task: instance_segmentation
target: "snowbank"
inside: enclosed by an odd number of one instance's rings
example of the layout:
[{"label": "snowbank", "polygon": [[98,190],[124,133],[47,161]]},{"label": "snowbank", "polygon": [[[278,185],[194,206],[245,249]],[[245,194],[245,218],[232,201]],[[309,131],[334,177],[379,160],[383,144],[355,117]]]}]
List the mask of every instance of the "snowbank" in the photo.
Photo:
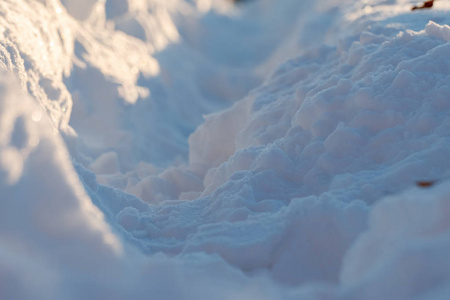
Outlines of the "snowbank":
[{"label": "snowbank", "polygon": [[0,79],[0,195],[3,205],[0,215],[0,299],[130,299],[147,297],[164,299],[447,299],[450,279],[448,218],[449,169],[450,23],[448,3],[438,1],[432,10],[411,12],[413,1],[284,1],[258,0],[234,4],[219,0],[117,0],[97,1],[53,0],[5,1],[0,4],[0,65],[4,72]]}]

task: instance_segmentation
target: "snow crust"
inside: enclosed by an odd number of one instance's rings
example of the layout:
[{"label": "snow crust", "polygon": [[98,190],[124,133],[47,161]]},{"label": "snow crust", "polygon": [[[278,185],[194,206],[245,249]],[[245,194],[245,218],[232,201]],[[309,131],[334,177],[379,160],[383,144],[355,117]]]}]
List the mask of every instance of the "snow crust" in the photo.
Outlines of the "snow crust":
[{"label": "snow crust", "polygon": [[431,10],[410,12],[414,1],[340,1],[258,0],[233,3],[222,0],[7,0],[0,2],[0,197],[0,299],[281,299],[447,299],[450,291],[450,208],[449,203],[450,136],[450,4],[439,0]]}]

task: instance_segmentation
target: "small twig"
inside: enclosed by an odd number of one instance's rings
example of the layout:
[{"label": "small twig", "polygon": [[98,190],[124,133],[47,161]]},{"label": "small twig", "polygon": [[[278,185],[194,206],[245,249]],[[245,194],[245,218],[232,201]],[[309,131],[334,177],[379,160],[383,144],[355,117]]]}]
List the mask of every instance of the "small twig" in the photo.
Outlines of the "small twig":
[{"label": "small twig", "polygon": [[423,6],[416,6],[412,7],[411,11],[412,10],[421,9],[427,9],[432,8],[435,0],[429,0],[431,1],[426,1],[421,5]]},{"label": "small twig", "polygon": [[424,188],[428,188],[433,186],[433,185],[437,182],[433,180],[423,180],[419,181],[416,181],[416,185],[419,187]]}]

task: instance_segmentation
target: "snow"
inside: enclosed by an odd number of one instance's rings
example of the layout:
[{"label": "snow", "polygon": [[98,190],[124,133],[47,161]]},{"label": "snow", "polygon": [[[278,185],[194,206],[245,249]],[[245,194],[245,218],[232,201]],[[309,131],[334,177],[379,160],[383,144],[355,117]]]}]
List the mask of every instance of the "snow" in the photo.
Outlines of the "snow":
[{"label": "snow", "polygon": [[332,1],[260,0],[235,2],[223,0],[60,0],[7,0],[0,2],[0,212],[0,299],[411,299],[424,300],[447,299],[450,287],[450,225],[449,195],[450,110],[450,4],[438,0],[432,9],[410,11],[415,1],[399,0]]}]

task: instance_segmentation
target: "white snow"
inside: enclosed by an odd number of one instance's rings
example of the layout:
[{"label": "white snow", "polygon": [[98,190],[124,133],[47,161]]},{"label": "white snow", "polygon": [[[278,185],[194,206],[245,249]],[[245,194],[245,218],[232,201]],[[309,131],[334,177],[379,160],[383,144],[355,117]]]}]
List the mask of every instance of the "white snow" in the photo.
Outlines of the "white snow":
[{"label": "white snow", "polygon": [[432,9],[410,11],[416,1],[251,0],[234,3],[226,0],[5,0],[0,2],[0,277],[0,299],[358,299],[426,300],[447,299],[450,292],[450,170],[450,2],[437,1]]}]

